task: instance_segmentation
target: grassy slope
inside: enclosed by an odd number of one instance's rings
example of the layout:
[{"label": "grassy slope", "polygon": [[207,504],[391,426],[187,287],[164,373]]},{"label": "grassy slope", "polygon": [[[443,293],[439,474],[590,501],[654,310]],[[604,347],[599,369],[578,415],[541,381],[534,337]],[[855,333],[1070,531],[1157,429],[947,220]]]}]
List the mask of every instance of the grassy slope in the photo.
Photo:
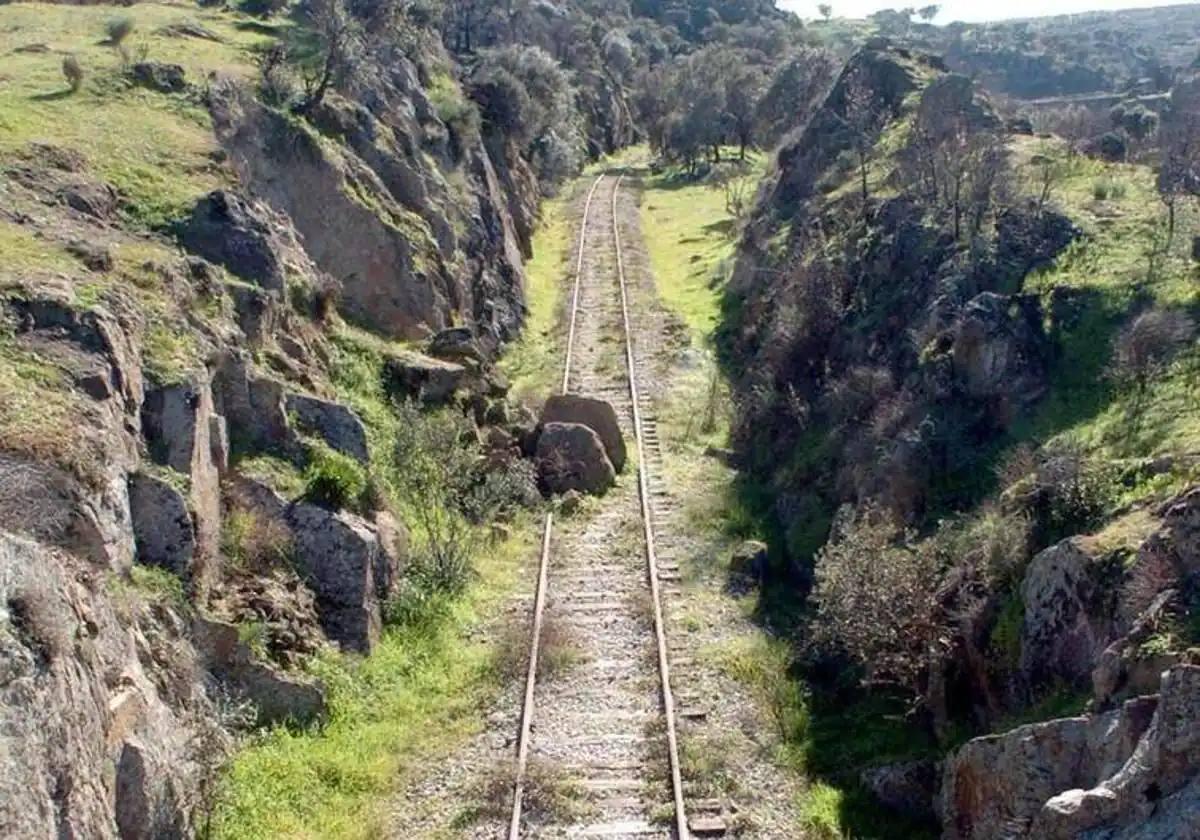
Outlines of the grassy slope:
[{"label": "grassy slope", "polygon": [[[146,59],[182,64],[191,83],[202,86],[209,72],[244,77],[254,73],[252,49],[266,39],[247,28],[251,19],[190,4],[139,4],[135,6],[65,6],[34,3],[0,7],[0,51],[6,83],[0,87],[0,160],[6,161],[32,141],[46,142],[83,152],[92,170],[123,193],[131,220],[154,226],[175,219],[200,195],[229,181],[229,174],[216,163],[217,144],[211,132],[208,114],[199,97],[166,96],[129,85],[122,77],[122,56],[106,43],[105,22],[117,17],[131,17],[136,27],[124,44],[134,60]],[[217,35],[222,41],[165,36],[162,27],[187,22],[199,23]],[[68,90],[61,71],[64,56],[75,54],[87,73],[81,89],[73,94]],[[47,52],[14,52],[32,45],[45,45]]]},{"label": "grassy slope", "polygon": [[532,402],[539,402],[549,395],[559,383],[561,356],[560,347],[564,333],[561,315],[566,294],[565,279],[571,270],[569,263],[576,226],[571,216],[571,209],[583,184],[582,180],[565,189],[562,194],[543,203],[533,241],[534,256],[526,264],[526,300],[529,312],[521,339],[509,347],[501,360],[501,368],[512,382],[517,396]]},{"label": "grassy slope", "polygon": [[[1054,289],[1071,290],[1088,304],[1077,325],[1062,334],[1063,356],[1052,372],[1051,390],[1047,401],[1015,435],[1040,440],[1055,438],[1072,441],[1105,458],[1148,457],[1171,453],[1200,451],[1200,404],[1195,389],[1196,366],[1200,361],[1200,350],[1194,344],[1154,386],[1140,416],[1135,413],[1131,394],[1114,389],[1104,378],[1114,336],[1129,314],[1148,304],[1199,312],[1200,300],[1197,271],[1187,257],[1198,216],[1192,207],[1181,216],[1173,249],[1151,276],[1149,252],[1163,234],[1163,208],[1156,193],[1153,172],[1146,166],[1112,164],[1077,157],[1065,166],[1065,176],[1053,197],[1087,234],[1051,267],[1026,281],[1027,290],[1048,297]],[[1030,141],[1017,146],[1017,156],[1043,151],[1040,145]],[[1109,190],[1109,198],[1097,199],[1098,186]]]},{"label": "grassy slope", "polygon": [[278,728],[240,754],[229,773],[225,797],[216,815],[215,837],[254,840],[262,838],[372,838],[382,836],[388,818],[382,807],[413,772],[440,760],[484,725],[479,711],[498,686],[491,647],[472,630],[491,614],[515,582],[522,556],[532,550],[529,540],[517,539],[480,559],[479,578],[466,598],[435,613],[426,623],[388,631],[375,653],[365,661],[334,654],[315,664],[313,670],[330,688],[331,719],[322,730],[297,733]]},{"label": "grassy slope", "polygon": [[[135,230],[160,225],[183,214],[197,197],[230,181],[231,174],[216,162],[218,149],[199,95],[164,95],[129,86],[123,77],[120,54],[104,43],[106,22],[115,17],[132,17],[136,27],[126,43],[131,57],[183,63],[192,82],[200,84],[210,71],[244,75],[254,72],[251,50],[263,37],[239,30],[240,17],[187,5],[140,4],[135,7],[15,4],[0,6],[0,167],[19,165],[33,143],[47,143],[83,154],[86,171],[114,185],[121,197],[125,219]],[[174,379],[198,362],[200,352],[191,331],[180,325],[184,303],[166,294],[156,266],[170,264],[178,254],[167,240],[122,238],[114,231],[114,270],[103,275],[89,274],[60,244],[35,234],[35,225],[20,225],[0,215],[0,286],[31,279],[67,280],[81,309],[100,304],[111,289],[132,296],[148,316],[143,349],[148,374],[161,382]],[[57,366],[18,350],[4,324],[0,324],[0,434],[8,448],[36,453],[83,473],[91,460],[76,423],[45,423],[46,417],[66,417],[79,410],[72,383]],[[160,32],[165,25],[198,22],[222,39],[220,43],[204,39],[168,37]],[[87,74],[79,92],[69,92],[60,68],[67,54],[76,54]],[[0,206],[55,224],[43,208],[21,206],[0,179]],[[197,311],[202,320],[219,313]]]}]

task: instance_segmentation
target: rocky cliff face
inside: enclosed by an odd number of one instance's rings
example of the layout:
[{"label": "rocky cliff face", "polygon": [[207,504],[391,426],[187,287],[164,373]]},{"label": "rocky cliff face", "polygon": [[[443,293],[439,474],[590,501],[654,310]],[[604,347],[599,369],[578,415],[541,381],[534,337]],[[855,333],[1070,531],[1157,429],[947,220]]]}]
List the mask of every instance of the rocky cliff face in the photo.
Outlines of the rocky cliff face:
[{"label": "rocky cliff face", "polygon": [[[971,469],[970,443],[1009,425],[1044,392],[1048,345],[1039,300],[1020,294],[1021,278],[1065,247],[1075,234],[1068,220],[1037,208],[992,204],[987,185],[977,210],[981,224],[971,242],[947,229],[947,209],[936,194],[911,181],[903,153],[871,151],[867,201],[862,201],[858,152],[908,132],[935,135],[951,123],[993,138],[998,122],[967,81],[947,73],[936,59],[886,47],[866,50],[853,59],[823,105],[782,149],[742,242],[730,289],[737,302],[730,338],[739,369],[745,451],[770,454],[777,464],[801,436],[821,438],[824,457],[788,476],[777,499],[786,519],[805,529],[824,510],[826,519],[839,504],[875,499],[914,522],[931,503],[932,477]],[[812,552],[824,538],[824,533],[794,533],[795,549]]]},{"label": "rocky cliff face", "polygon": [[[386,610],[408,563],[408,531],[380,478],[396,446],[361,403],[390,418],[394,399],[464,414],[464,439],[500,441],[494,453],[478,442],[480,469],[505,469],[522,455],[512,445],[530,431],[490,361],[524,324],[523,266],[542,190],[531,168],[505,140],[446,125],[425,92],[431,74],[455,71],[434,35],[420,54],[380,53],[305,113],[266,104],[242,66],[199,89],[181,67],[170,67],[171,85],[148,85],[149,107],[187,110],[186,131],[211,118],[213,148],[201,168],[220,187],[198,195],[153,231],[130,216],[130,196],[107,181],[109,148],[36,145],[4,158],[0,181],[0,231],[5,243],[38,243],[0,268],[0,725],[13,742],[0,758],[0,834],[6,837],[155,838],[192,836],[211,803],[216,779],[239,732],[259,724],[307,725],[326,715],[324,688],[304,671],[307,659],[326,647],[366,655],[380,641]],[[352,353],[368,358],[368,380],[347,385],[343,371]],[[137,141],[168,160],[171,138],[149,134]]]}]

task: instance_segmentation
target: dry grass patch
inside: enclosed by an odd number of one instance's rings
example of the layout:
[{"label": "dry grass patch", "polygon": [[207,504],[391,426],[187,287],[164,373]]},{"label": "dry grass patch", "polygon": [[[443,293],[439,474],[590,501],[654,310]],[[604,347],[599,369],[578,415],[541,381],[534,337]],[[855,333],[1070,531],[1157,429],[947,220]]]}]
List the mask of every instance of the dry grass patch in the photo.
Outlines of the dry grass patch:
[{"label": "dry grass patch", "polygon": [[[586,661],[575,630],[563,617],[548,611],[543,618],[539,650],[537,679],[548,681],[564,674]],[[523,680],[527,673],[531,626],[524,622],[511,622],[502,629],[500,639],[496,645],[493,667],[500,676],[507,681]]]}]

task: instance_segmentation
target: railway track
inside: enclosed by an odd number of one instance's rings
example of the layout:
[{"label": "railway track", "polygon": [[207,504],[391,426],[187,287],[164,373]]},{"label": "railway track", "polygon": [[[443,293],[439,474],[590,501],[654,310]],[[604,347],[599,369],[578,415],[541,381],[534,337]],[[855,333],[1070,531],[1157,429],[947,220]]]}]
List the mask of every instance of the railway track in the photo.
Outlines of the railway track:
[{"label": "railway track", "polygon": [[[533,616],[528,667],[518,743],[517,769],[508,839],[540,837],[677,838],[723,835],[723,823],[707,802],[688,803],[680,767],[676,703],[672,689],[671,653],[666,634],[665,598],[677,591],[678,565],[660,561],[654,525],[659,506],[668,503],[659,481],[662,459],[652,405],[642,374],[649,366],[656,346],[649,330],[640,342],[637,289],[628,281],[622,245],[619,201],[624,175],[601,174],[593,183],[585,201],[578,245],[561,391],[608,400],[616,410],[627,441],[634,441],[636,481],[624,480],[607,495],[596,513],[557,521],[552,513],[546,516]],[[528,807],[539,767],[581,792],[586,800],[580,814],[570,819],[547,817]],[[538,681],[548,627],[552,636],[567,636],[578,660],[565,678]],[[689,803],[696,813],[689,826]]]}]

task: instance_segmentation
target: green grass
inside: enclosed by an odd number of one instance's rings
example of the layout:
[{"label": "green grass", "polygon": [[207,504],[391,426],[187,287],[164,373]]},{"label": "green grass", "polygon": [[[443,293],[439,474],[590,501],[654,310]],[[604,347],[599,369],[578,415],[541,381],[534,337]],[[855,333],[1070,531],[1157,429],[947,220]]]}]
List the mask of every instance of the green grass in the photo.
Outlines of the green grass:
[{"label": "green grass", "polygon": [[[1078,302],[1078,318],[1058,334],[1062,352],[1051,372],[1050,394],[1036,412],[1013,430],[1014,438],[1071,442],[1104,458],[1143,457],[1200,449],[1200,405],[1195,386],[1200,351],[1194,344],[1165,375],[1152,384],[1149,399],[1138,413],[1131,395],[1115,388],[1105,377],[1117,331],[1133,311],[1148,304],[1200,312],[1200,283],[1188,253],[1198,216],[1195,206],[1183,209],[1174,246],[1151,273],[1150,251],[1163,237],[1164,210],[1156,192],[1153,171],[1142,165],[1106,163],[1077,156],[1063,164],[1064,177],[1051,196],[1086,233],[1051,266],[1026,280],[1026,290],[1041,295],[1049,312],[1052,292],[1073,294]],[[1120,184],[1122,188],[1103,201],[1095,198],[1095,183]],[[1018,144],[1018,156],[1046,151],[1045,142]]]},{"label": "green grass", "polygon": [[295,732],[281,728],[272,731],[238,755],[225,780],[224,796],[215,815],[215,837],[230,840],[260,840],[268,838],[339,840],[379,837],[385,833],[388,803],[412,775],[443,760],[453,748],[483,728],[482,708],[500,687],[490,647],[475,630],[514,585],[521,556],[531,551],[532,542],[520,538],[481,558],[478,580],[465,597],[433,610],[426,621],[388,630],[375,652],[365,660],[331,653],[312,665],[312,670],[329,688],[330,720],[321,730]]},{"label": "green grass", "polygon": [[[122,77],[122,59],[115,49],[105,44],[105,23],[114,15],[114,6],[68,6],[34,3],[0,6],[0,55],[4,55],[3,83],[0,87],[0,161],[9,162],[31,142],[46,142],[80,151],[96,174],[115,186],[123,194],[130,222],[157,227],[181,216],[197,197],[232,180],[231,172],[213,162],[218,148],[206,109],[198,98],[186,95],[166,95],[129,86]],[[132,57],[183,64],[189,81],[202,86],[210,71],[243,78],[255,72],[251,50],[265,39],[236,27],[239,16],[194,6],[145,3],[123,12],[135,19],[136,31],[125,41]],[[221,43],[195,38],[180,39],[161,34],[161,27],[193,20],[219,34]],[[64,56],[75,54],[87,73],[80,91],[71,94],[61,71]],[[47,52],[13,52],[19,48],[45,44]]]},{"label": "green grass", "polygon": [[539,223],[533,238],[533,257],[525,263],[527,319],[520,339],[509,347],[500,361],[501,370],[510,378],[516,396],[535,402],[543,400],[556,390],[561,375],[562,353],[561,347],[565,333],[562,315],[573,268],[569,263],[574,238],[577,234],[577,223],[571,211],[583,182],[576,181],[573,189],[543,203]]},{"label": "green grass", "polygon": [[[735,245],[736,221],[727,211],[724,191],[709,180],[690,180],[673,166],[646,179],[641,211],[641,223],[661,302],[687,324],[695,341],[706,342],[718,326],[723,291]],[[762,154],[751,154],[742,178],[751,194],[765,170],[766,160]],[[724,169],[736,164],[723,164]]]}]

